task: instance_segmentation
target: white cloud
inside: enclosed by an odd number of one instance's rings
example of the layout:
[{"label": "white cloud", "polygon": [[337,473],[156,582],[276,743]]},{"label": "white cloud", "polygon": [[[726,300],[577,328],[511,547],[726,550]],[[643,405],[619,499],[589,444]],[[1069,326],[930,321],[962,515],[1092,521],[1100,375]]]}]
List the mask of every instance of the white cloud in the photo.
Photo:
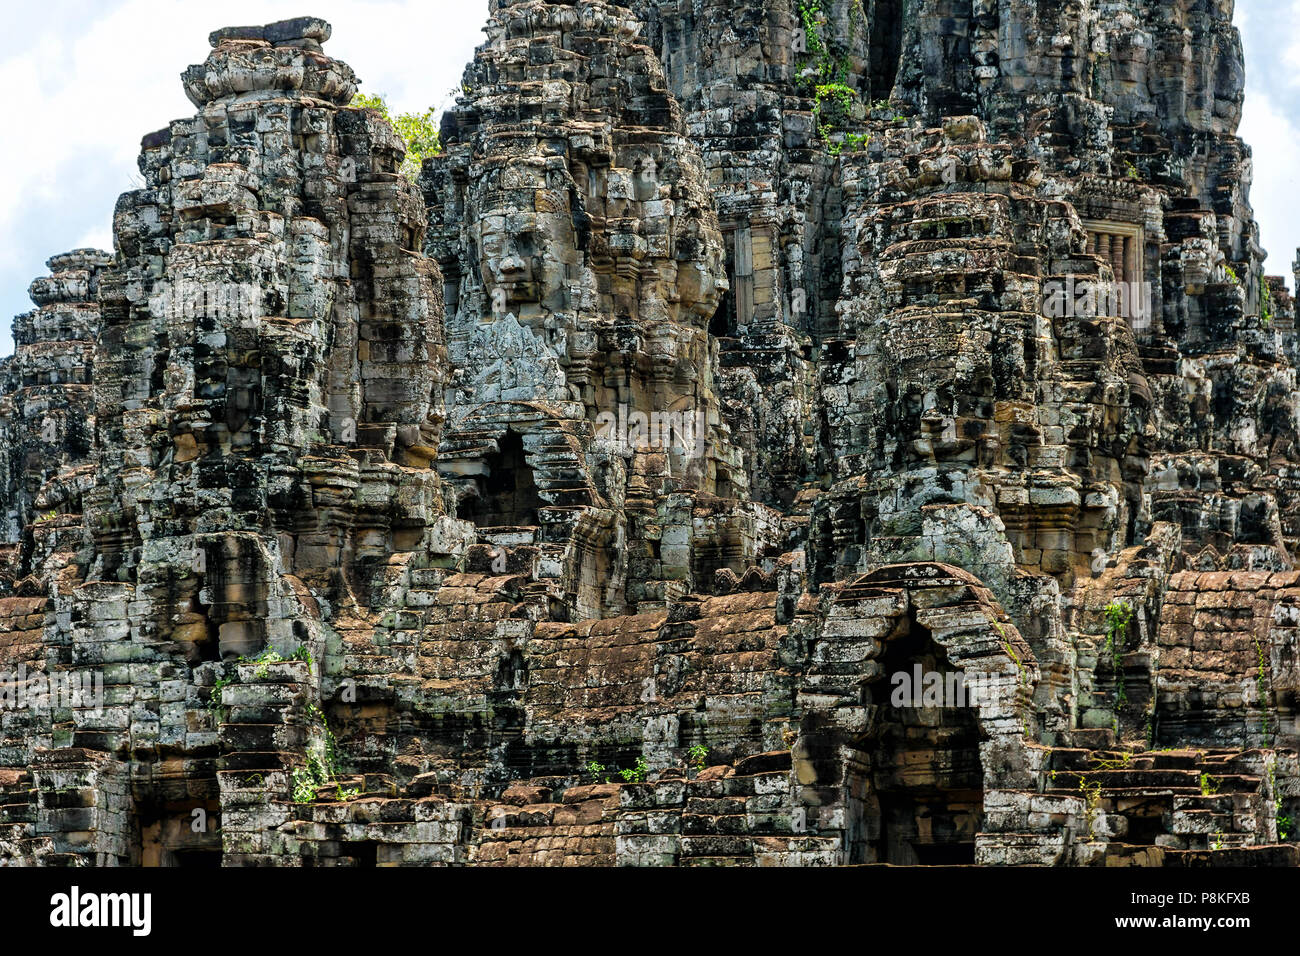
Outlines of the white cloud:
[{"label": "white cloud", "polygon": [[1290,276],[1298,239],[1297,226],[1300,222],[1300,174],[1296,160],[1300,153],[1300,127],[1293,118],[1286,116],[1269,96],[1255,89],[1248,98],[1240,134],[1253,148],[1254,181],[1251,198],[1261,230],[1261,243],[1270,254],[1266,267],[1269,273]]},{"label": "white cloud", "polygon": [[1285,276],[1293,286],[1292,267],[1300,240],[1300,78],[1294,71],[1300,67],[1300,39],[1293,27],[1300,22],[1300,0],[1242,0],[1236,7],[1236,21],[1241,32],[1245,50],[1247,85],[1242,122],[1238,134],[1252,147],[1254,174],[1251,200],[1261,232],[1261,243],[1270,254],[1266,266],[1267,273]]}]

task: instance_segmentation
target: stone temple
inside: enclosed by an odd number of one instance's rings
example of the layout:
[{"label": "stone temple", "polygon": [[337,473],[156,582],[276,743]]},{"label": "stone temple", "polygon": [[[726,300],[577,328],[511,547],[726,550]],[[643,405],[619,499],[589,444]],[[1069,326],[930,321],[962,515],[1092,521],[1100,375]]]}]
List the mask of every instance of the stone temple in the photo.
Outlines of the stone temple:
[{"label": "stone temple", "polygon": [[316,18],[216,30],[206,59],[181,75],[196,112],[141,140],[142,185],[113,210],[114,252],[80,249],[51,257],[0,377],[0,866],[189,866],[1009,864],[1183,866],[1300,864],[1300,399],[1295,306],[1281,277],[1266,275],[1249,197],[1252,153],[1238,137],[1245,71],[1230,0],[491,0],[484,39],[416,183],[398,174],[407,147],[379,111],[351,106],[359,79],[323,50],[332,29]]}]

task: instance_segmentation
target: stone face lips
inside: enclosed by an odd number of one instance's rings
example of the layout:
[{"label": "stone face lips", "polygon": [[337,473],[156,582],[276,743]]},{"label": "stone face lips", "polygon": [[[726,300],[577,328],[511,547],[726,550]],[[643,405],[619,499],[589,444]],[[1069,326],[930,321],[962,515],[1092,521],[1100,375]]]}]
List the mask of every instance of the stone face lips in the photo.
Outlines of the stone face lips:
[{"label": "stone face lips", "polygon": [[331,28],[314,17],[213,32],[209,57],[182,75],[196,114],[142,140],[143,186],[117,202],[114,254],[81,250],[51,259],[0,376],[0,487],[6,522],[0,583],[0,863],[85,865],[826,865],[831,864],[1294,865],[1297,806],[1297,401],[1293,301],[1263,269],[1240,139],[1241,53],[1229,6],[1125,0],[1100,13],[1065,3],[822,0],[803,17],[792,3],[500,0],[417,188],[398,176],[404,144],[377,112],[349,107],[358,80],[322,50]]}]

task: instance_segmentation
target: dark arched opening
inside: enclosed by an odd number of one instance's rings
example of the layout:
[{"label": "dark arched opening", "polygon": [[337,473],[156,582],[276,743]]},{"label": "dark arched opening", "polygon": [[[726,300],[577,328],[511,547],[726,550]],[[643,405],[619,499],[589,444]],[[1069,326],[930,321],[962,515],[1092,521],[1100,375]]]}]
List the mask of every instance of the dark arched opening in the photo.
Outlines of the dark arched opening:
[{"label": "dark arched opening", "polygon": [[477,494],[471,493],[458,504],[458,517],[473,522],[476,527],[505,527],[536,526],[538,522],[538,511],[542,504],[534,478],[532,468],[527,461],[521,435],[513,431],[509,431],[498,441],[498,451],[487,456],[485,463],[486,472],[478,481]]},{"label": "dark arched opening", "polygon": [[889,642],[882,660],[885,679],[875,686],[878,711],[873,734],[860,744],[864,825],[861,830],[862,850],[867,861],[900,865],[974,865],[975,839],[983,824],[983,771],[979,755],[980,731],[974,689],[927,630],[913,619],[906,633]]},{"label": "dark arched opening", "polygon": [[869,94],[871,101],[887,100],[891,97],[900,63],[902,44],[904,0],[876,0],[872,5],[871,24]]}]

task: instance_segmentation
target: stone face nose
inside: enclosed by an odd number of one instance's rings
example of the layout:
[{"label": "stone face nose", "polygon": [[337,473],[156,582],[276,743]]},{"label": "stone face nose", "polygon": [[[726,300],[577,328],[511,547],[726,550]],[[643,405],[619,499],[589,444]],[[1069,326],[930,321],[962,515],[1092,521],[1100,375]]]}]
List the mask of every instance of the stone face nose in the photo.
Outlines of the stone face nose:
[{"label": "stone face nose", "polygon": [[502,260],[498,268],[501,279],[515,279],[525,277],[529,271],[526,261],[516,253],[511,253]]}]

